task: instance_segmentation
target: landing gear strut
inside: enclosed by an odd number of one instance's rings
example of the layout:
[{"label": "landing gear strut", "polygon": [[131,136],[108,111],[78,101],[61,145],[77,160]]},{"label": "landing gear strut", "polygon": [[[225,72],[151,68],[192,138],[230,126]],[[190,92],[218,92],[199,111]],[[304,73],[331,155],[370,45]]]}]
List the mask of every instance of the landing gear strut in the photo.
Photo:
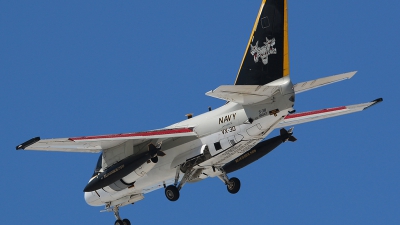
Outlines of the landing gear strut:
[{"label": "landing gear strut", "polygon": [[173,201],[175,201],[179,199],[180,195],[179,191],[180,191],[182,187],[186,184],[186,182],[190,180],[195,173],[196,171],[192,166],[188,168],[185,168],[185,173],[182,179],[178,184],[180,170],[183,168],[180,166],[178,166],[176,172],[175,181],[173,185],[169,185],[169,186],[165,188],[165,194],[168,200]]},{"label": "landing gear strut", "polygon": [[113,209],[114,214],[116,218],[116,220],[114,224],[115,225],[131,225],[130,221],[127,219],[123,219],[123,221],[120,217],[119,212],[119,207],[115,206]]},{"label": "landing gear strut", "polygon": [[224,168],[217,168],[223,173],[217,177],[219,178],[224,182],[227,187],[228,192],[232,194],[236,194],[240,189],[241,184],[239,179],[235,177],[233,177],[229,179],[226,173],[223,169]]},{"label": "landing gear strut", "polygon": [[[179,199],[180,194],[179,192],[182,188],[188,181],[192,181],[193,179],[197,179],[202,174],[203,168],[199,168],[195,169],[194,167],[207,160],[211,158],[211,155],[207,146],[203,144],[202,148],[203,150],[203,154],[180,165],[176,167],[176,172],[174,184],[169,186],[165,188],[165,194],[168,200],[173,201],[175,201]],[[184,173],[184,175],[179,183],[179,180],[180,172]]]}]

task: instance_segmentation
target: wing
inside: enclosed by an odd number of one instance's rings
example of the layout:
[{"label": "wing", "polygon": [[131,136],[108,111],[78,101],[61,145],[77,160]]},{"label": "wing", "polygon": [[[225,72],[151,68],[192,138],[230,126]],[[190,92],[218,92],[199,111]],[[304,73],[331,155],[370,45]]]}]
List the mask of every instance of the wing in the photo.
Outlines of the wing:
[{"label": "wing", "polygon": [[108,149],[121,144],[129,140],[133,140],[136,143],[141,143],[145,141],[171,138],[175,137],[194,136],[198,135],[193,130],[193,128],[177,128],[173,129],[164,129],[141,132],[129,133],[116,134],[93,136],[76,137],[68,138],[46,139],[40,139],[39,137],[33,138],[17,146],[16,145],[16,150],[39,150],[48,151],[71,152],[81,152],[96,153],[106,149]]},{"label": "wing", "polygon": [[339,116],[364,110],[384,100],[380,98],[373,101],[366,103],[358,104],[354,105],[337,107],[312,111],[305,112],[301,113],[291,114],[285,117],[285,119],[281,122],[280,122],[276,128],[280,128],[295,125],[314,121],[334,117]]}]

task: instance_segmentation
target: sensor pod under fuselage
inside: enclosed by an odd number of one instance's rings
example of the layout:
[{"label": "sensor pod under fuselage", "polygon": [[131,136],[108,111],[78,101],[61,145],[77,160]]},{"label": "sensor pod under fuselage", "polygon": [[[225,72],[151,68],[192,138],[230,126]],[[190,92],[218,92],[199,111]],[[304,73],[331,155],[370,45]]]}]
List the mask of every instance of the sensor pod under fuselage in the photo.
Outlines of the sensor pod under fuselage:
[{"label": "sensor pod under fuselage", "polygon": [[273,150],[281,144],[285,142],[286,138],[281,135],[274,137],[265,141],[261,142],[248,151],[223,166],[223,168],[226,173],[230,173],[240,169],[254,162],[267,154]]}]

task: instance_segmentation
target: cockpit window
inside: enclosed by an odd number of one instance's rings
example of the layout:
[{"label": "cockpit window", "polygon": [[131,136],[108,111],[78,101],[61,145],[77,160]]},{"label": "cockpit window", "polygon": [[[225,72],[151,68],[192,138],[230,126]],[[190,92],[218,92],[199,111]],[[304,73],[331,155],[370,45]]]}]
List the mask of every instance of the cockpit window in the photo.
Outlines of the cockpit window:
[{"label": "cockpit window", "polygon": [[99,174],[102,167],[102,153],[101,153],[98,159],[94,172],[92,176],[93,177]]}]

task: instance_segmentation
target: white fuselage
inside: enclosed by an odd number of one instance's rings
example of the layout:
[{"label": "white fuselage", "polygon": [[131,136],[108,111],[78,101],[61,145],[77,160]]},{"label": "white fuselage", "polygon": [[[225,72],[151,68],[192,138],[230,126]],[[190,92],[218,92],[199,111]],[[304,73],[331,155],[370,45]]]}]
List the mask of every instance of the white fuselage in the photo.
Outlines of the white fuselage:
[{"label": "white fuselage", "polygon": [[[194,167],[196,169],[203,169],[196,178],[199,180],[220,175],[221,171],[214,168],[221,167],[252,148],[272,132],[277,124],[287,116],[289,111],[293,110],[294,99],[293,85],[288,76],[268,84],[278,86],[280,90],[277,94],[258,103],[250,105],[242,105],[234,102],[230,102],[214,110],[169,126],[168,128],[189,127],[193,127],[198,137],[192,138],[187,138],[182,141],[176,140],[168,140],[162,144],[162,149],[165,154],[148,173],[136,180],[133,187],[118,191],[107,190],[100,189],[94,192],[89,192],[85,193],[85,199],[88,204],[94,206],[98,206],[106,204],[112,205],[116,205],[129,199],[133,196],[139,196],[135,201],[142,199],[144,194],[174,183],[177,169],[177,167],[191,158],[203,153],[206,145],[212,157]],[[184,176],[181,171],[180,177]]]}]

